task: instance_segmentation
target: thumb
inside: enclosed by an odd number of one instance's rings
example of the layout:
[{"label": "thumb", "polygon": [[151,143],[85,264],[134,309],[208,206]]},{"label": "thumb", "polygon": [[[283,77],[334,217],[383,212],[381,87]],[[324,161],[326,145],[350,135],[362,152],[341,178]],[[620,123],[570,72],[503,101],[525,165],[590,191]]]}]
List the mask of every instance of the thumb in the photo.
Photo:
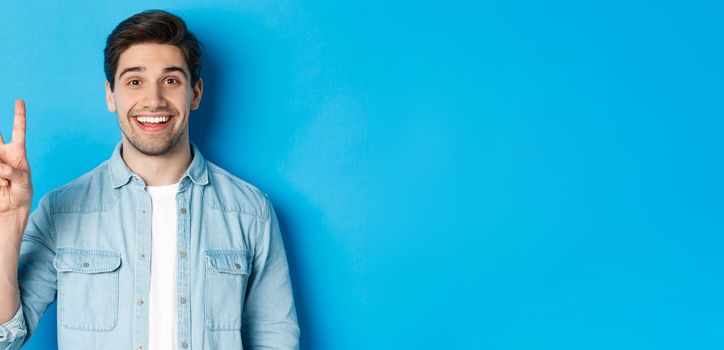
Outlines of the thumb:
[{"label": "thumb", "polygon": [[9,165],[4,163],[0,163],[0,179],[4,179],[9,181],[17,185],[26,185],[30,183],[29,177],[29,173],[25,171],[15,168]]}]

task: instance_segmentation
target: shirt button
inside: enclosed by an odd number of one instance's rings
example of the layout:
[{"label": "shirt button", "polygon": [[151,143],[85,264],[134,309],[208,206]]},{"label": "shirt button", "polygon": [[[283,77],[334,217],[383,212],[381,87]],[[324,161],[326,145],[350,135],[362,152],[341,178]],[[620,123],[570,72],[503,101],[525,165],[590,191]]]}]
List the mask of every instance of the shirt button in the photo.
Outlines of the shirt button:
[{"label": "shirt button", "polygon": [[181,214],[185,214],[187,213],[187,209],[185,208],[181,208],[180,210]]},{"label": "shirt button", "polygon": [[142,345],[138,345],[137,348],[137,350],[143,350],[143,346]]},{"label": "shirt button", "polygon": [[242,266],[238,263],[235,263],[235,267],[236,269],[240,269],[241,267]]},{"label": "shirt button", "polygon": [[184,348],[184,349],[188,347],[188,346],[187,342],[183,341],[182,343],[181,341],[181,347]]},{"label": "shirt button", "polygon": [[139,305],[143,305],[144,302],[142,298],[140,298],[137,300],[137,304]]},{"label": "shirt button", "polygon": [[138,257],[141,261],[142,260],[145,258],[145,255],[142,253],[139,253]]},{"label": "shirt button", "polygon": [[180,304],[186,304],[187,300],[185,297],[181,297],[180,300]]},{"label": "shirt button", "polygon": [[181,257],[185,257],[187,256],[187,252],[185,251],[180,251],[180,253],[179,253]]},{"label": "shirt button", "polygon": [[89,263],[85,262],[81,265],[84,267],[89,267]]},{"label": "shirt button", "polygon": [[141,209],[140,211],[142,215],[146,213],[146,210],[145,209]]}]

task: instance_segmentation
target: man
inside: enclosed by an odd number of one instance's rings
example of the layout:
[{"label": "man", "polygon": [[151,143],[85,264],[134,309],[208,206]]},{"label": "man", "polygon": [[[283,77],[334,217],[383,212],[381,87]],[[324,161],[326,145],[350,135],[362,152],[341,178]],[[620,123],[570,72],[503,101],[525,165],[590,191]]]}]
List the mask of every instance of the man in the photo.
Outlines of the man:
[{"label": "man", "polygon": [[188,123],[191,111],[198,108],[204,87],[200,75],[200,45],[181,19],[165,11],[147,11],[135,15],[120,23],[108,37],[105,50],[106,100],[109,111],[117,113],[122,138],[109,160],[72,182],[43,196],[33,214],[29,216],[32,197],[30,170],[25,151],[25,104],[17,100],[11,143],[0,142],[0,349],[19,349],[29,340],[47,306],[57,299],[59,349],[297,349],[299,333],[285,252],[275,212],[265,194],[206,160],[189,139]]}]

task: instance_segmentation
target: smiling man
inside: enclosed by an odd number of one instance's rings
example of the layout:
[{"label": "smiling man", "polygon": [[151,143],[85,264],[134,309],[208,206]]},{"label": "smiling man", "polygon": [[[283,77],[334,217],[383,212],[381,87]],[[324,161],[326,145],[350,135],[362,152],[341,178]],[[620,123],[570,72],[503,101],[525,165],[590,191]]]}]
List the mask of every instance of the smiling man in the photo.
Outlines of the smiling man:
[{"label": "smiling man", "polygon": [[18,349],[27,343],[48,305],[57,300],[59,349],[298,349],[299,333],[285,250],[274,209],[264,193],[206,160],[189,139],[188,125],[191,111],[198,108],[203,93],[200,44],[180,18],[165,11],[146,11],[126,19],[109,35],[105,49],[106,101],[109,111],[116,113],[122,138],[109,159],[76,180],[43,196],[36,210],[29,216],[33,193],[25,147],[25,104],[17,100],[11,143],[5,144],[0,135],[0,349]]}]

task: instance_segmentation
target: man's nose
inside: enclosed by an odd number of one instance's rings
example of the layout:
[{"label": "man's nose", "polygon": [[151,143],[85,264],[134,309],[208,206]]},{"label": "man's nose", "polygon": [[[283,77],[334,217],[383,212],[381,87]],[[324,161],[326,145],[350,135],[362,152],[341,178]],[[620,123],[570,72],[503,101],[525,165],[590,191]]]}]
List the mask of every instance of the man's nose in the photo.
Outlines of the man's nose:
[{"label": "man's nose", "polygon": [[145,107],[149,109],[154,110],[158,108],[163,108],[167,106],[167,102],[164,96],[162,88],[156,85],[151,85],[146,89],[145,102]]}]

